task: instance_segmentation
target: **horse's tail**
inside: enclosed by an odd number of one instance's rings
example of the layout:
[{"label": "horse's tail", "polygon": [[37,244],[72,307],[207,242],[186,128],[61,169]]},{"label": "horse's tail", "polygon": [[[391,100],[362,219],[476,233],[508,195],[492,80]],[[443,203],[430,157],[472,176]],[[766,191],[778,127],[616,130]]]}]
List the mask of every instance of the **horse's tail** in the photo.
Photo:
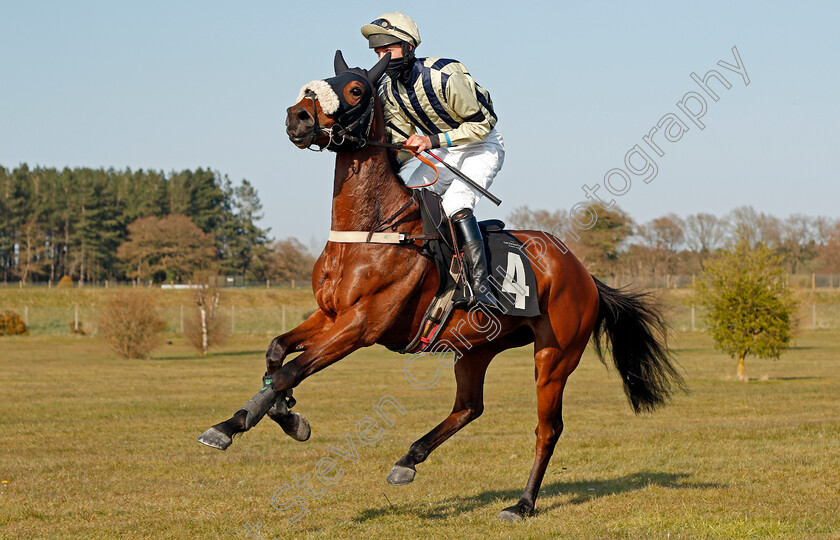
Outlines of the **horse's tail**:
[{"label": "horse's tail", "polygon": [[663,318],[659,304],[649,293],[613,289],[593,277],[599,293],[599,309],[593,335],[593,345],[600,360],[606,364],[601,338],[605,333],[607,340],[607,349],[611,349],[614,363],[622,378],[625,392],[635,413],[649,412],[666,403],[675,389],[685,390],[683,378],[674,365],[674,359],[666,344],[668,327]]}]

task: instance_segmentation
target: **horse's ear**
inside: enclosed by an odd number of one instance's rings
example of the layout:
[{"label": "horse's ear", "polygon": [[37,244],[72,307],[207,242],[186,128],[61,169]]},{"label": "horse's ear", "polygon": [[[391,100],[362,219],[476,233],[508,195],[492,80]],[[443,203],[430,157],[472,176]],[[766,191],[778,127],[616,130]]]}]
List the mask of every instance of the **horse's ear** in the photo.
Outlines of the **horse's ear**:
[{"label": "horse's ear", "polygon": [[367,72],[367,77],[373,86],[377,86],[380,79],[385,72],[386,69],[391,58],[391,53],[387,52],[372,69]]},{"label": "horse's ear", "polygon": [[348,71],[349,69],[344,59],[341,51],[337,49],[334,60],[334,65],[335,75],[339,75]]}]

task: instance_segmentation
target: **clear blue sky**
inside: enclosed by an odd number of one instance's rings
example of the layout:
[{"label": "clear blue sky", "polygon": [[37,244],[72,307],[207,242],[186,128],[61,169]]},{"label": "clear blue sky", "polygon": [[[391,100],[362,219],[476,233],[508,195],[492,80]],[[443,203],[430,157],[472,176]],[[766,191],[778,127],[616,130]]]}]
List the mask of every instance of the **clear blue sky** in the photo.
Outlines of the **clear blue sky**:
[{"label": "clear blue sky", "polygon": [[[733,86],[727,91],[717,87],[721,100],[708,103],[702,131],[692,124],[679,142],[661,144],[667,155],[657,158],[658,176],[648,185],[636,178],[629,192],[615,200],[639,223],[672,212],[682,216],[705,211],[721,216],[736,206],[749,205],[782,218],[794,213],[840,217],[838,68],[840,3],[803,1],[794,6],[779,2],[593,2],[570,7],[561,2],[459,2],[445,5],[390,2],[0,2],[0,165],[15,166],[148,168],[167,171],[201,167],[215,169],[236,181],[246,178],[258,188],[272,237],[295,236],[307,243],[327,239],[334,155],[298,150],[284,134],[284,114],[305,82],[330,76],[334,51],[342,48],[349,64],[370,67],[375,60],[358,28],[386,11],[400,10],[416,18],[423,41],[417,55],[459,58],[493,97],[507,149],[506,162],[492,189],[505,202],[500,209],[483,200],[476,211],[480,218],[503,217],[518,206],[565,210],[585,198],[580,185],[600,183],[608,170],[623,166],[624,156],[666,113],[679,113],[676,103],[686,92],[699,90],[689,75],[717,68]],[[734,63],[731,47],[737,46],[751,83],[716,65],[719,60]]]}]

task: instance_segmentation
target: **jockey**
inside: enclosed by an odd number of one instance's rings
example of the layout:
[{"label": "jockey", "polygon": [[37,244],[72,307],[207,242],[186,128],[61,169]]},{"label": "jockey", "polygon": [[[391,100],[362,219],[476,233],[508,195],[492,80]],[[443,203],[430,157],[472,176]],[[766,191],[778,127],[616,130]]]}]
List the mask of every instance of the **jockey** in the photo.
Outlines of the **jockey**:
[{"label": "jockey", "polygon": [[[396,143],[402,142],[420,152],[431,149],[440,158],[485,188],[490,185],[503,164],[505,151],[502,136],[494,129],[497,119],[489,93],[475,82],[465,66],[455,60],[439,58],[415,58],[415,49],[420,43],[419,31],[413,20],[404,13],[386,13],[360,30],[380,59],[390,51],[391,58],[379,90],[389,139]],[[482,235],[473,212],[480,195],[450,171],[442,167],[437,182],[429,187],[441,196],[443,209],[455,227],[469,273],[472,296],[466,307],[480,303],[493,307],[499,307],[489,288],[487,262]],[[397,156],[400,167],[399,176],[408,187],[419,186],[434,181],[435,171],[402,149]]]}]

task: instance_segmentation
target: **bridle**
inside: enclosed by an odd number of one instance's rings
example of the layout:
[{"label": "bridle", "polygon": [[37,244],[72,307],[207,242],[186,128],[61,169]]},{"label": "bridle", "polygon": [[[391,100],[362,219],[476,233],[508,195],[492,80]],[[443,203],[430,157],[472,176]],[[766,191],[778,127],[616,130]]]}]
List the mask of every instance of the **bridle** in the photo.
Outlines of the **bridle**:
[{"label": "bridle", "polygon": [[[331,127],[321,127],[318,120],[317,109],[317,94],[309,89],[303,96],[312,101],[314,122],[313,131],[315,139],[322,134],[327,134],[329,138],[328,143],[315,150],[311,145],[307,149],[319,152],[329,149],[337,150],[349,142],[355,144],[357,150],[369,144],[368,137],[373,125],[374,116],[375,96],[372,95],[366,106],[360,115],[343,128],[341,123],[350,119],[364,106],[361,102],[342,112]],[[363,133],[354,133],[364,125]]]},{"label": "bridle", "polygon": [[[331,127],[322,127],[318,121],[317,108],[318,96],[313,90],[307,90],[304,94],[304,98],[312,101],[314,122],[312,131],[315,135],[313,142],[307,148],[313,151],[320,152],[328,149],[335,151],[342,149],[347,149],[345,145],[351,143],[356,146],[350,150],[357,150],[369,145],[395,149],[405,149],[410,151],[419,159],[435,170],[435,180],[420,187],[425,187],[435,183],[438,179],[438,171],[434,164],[410,148],[406,148],[403,144],[380,141],[372,141],[368,139],[373,126],[375,102],[375,94],[373,94],[362,112],[357,118],[350,120],[363,106],[362,101],[342,112]],[[367,238],[368,243],[374,235],[386,229],[406,210],[413,205],[415,200],[413,197],[388,218],[384,220],[370,231]],[[329,135],[328,143],[316,149],[311,147],[321,133]],[[409,235],[397,243],[411,242],[418,239],[429,239],[429,235]],[[351,120],[346,126],[342,126],[342,121]],[[360,128],[364,128],[361,132],[356,133]]]}]

